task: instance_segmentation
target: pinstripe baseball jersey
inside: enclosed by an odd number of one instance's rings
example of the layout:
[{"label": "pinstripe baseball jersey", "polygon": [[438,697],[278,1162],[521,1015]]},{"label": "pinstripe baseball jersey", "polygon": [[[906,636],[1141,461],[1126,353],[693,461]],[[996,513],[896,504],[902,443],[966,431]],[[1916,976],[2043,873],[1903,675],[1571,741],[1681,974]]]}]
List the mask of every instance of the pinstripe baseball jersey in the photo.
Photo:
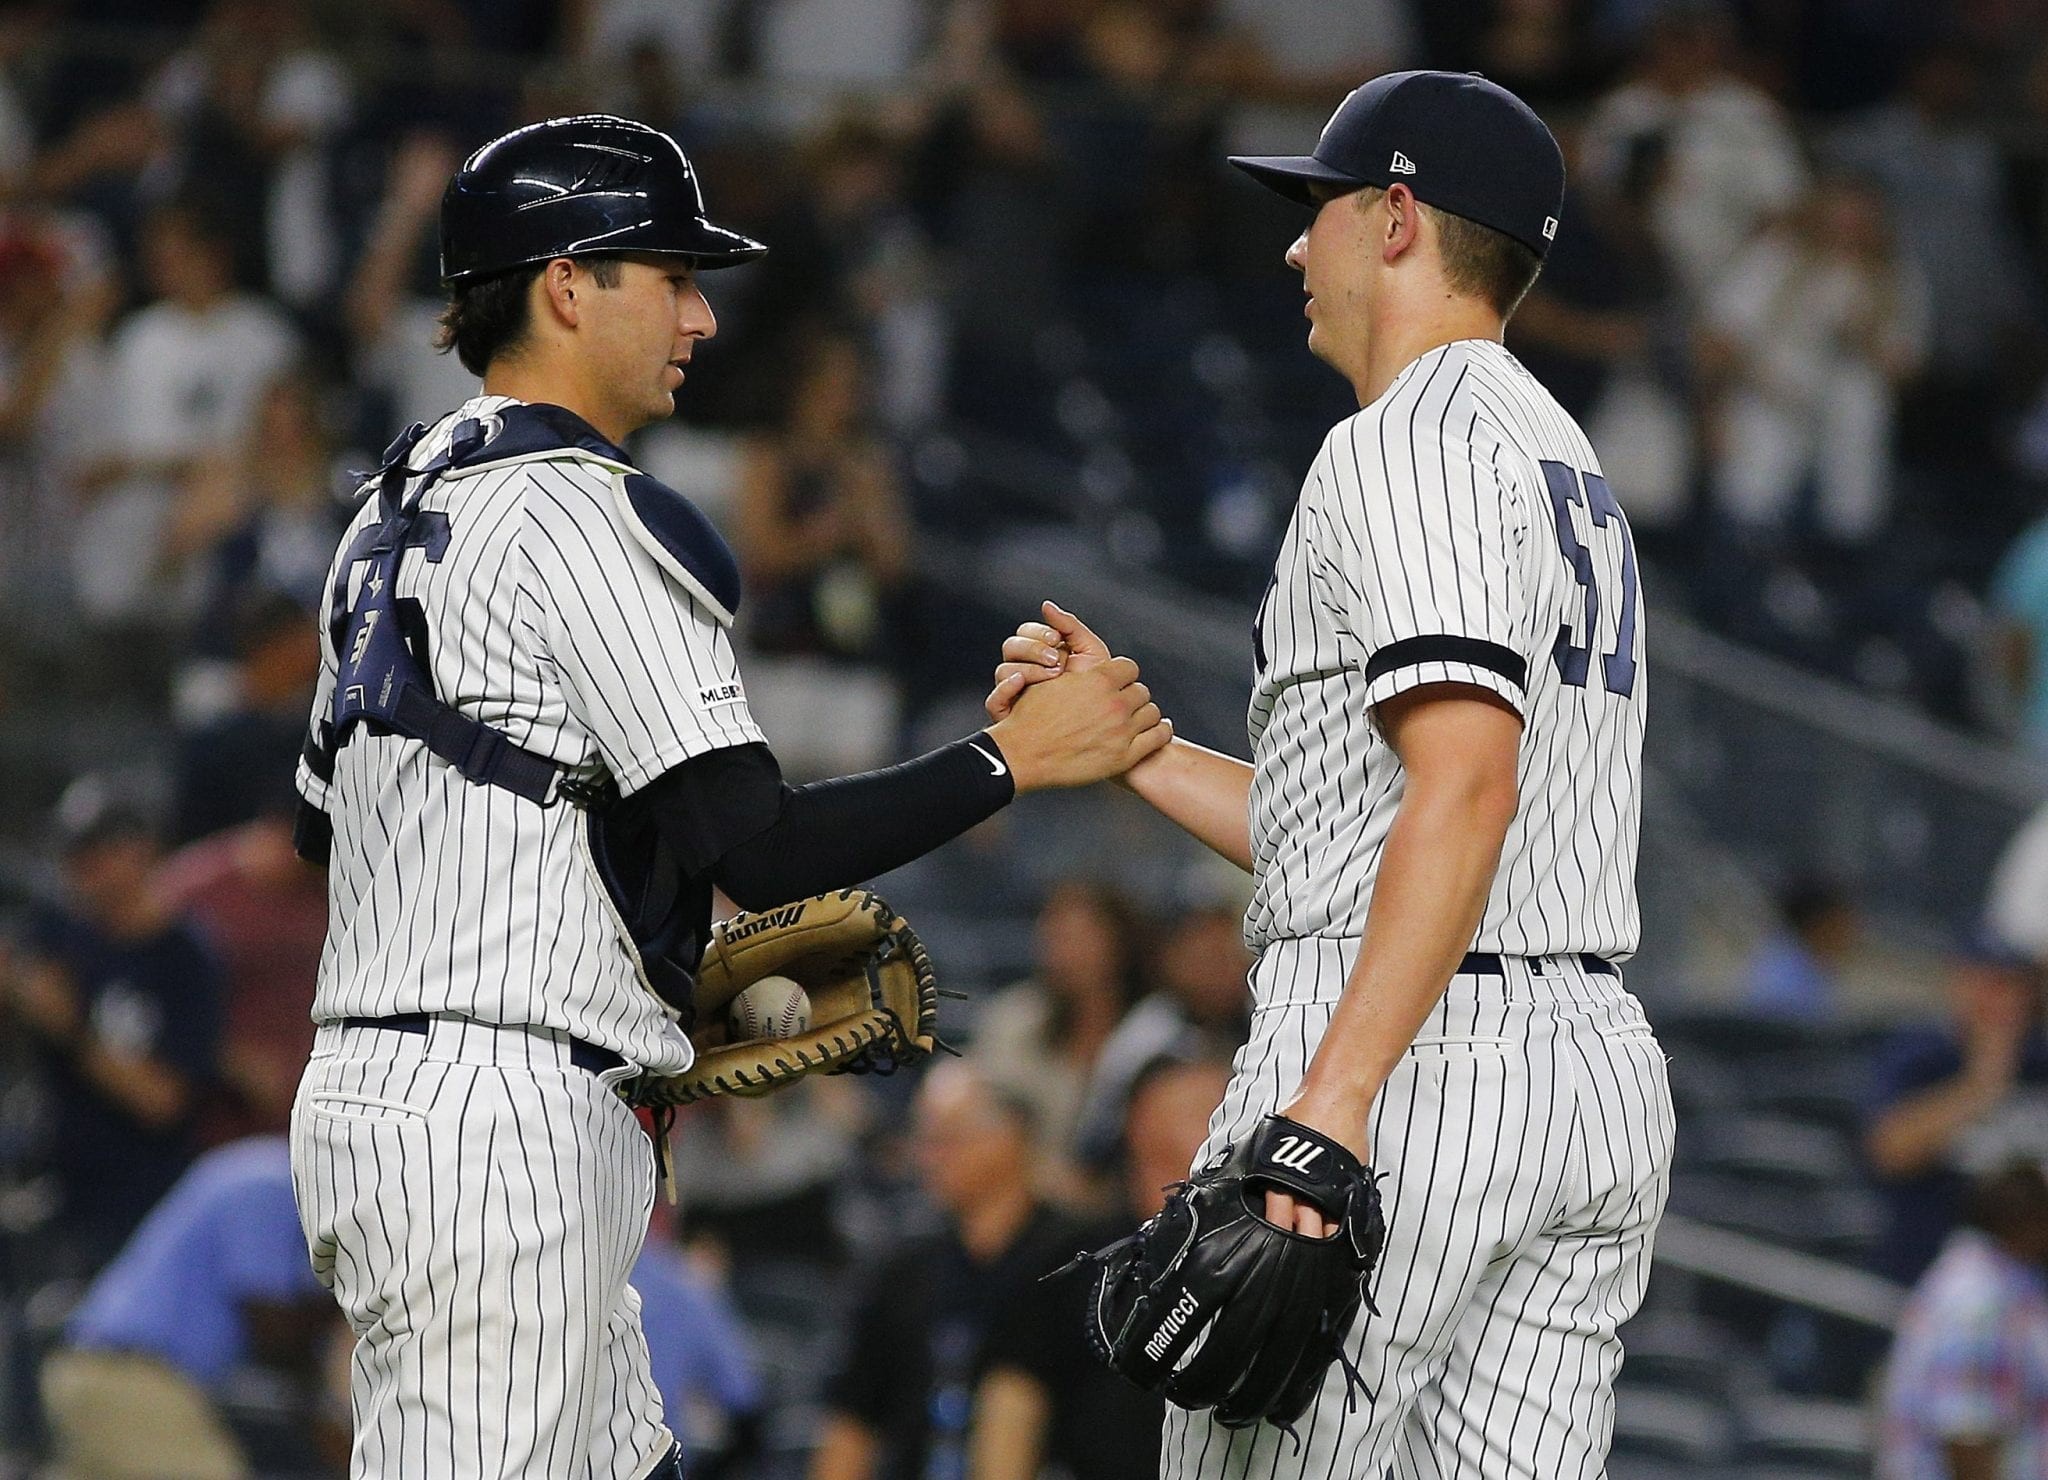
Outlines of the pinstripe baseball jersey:
[{"label": "pinstripe baseball jersey", "polygon": [[[435,694],[584,780],[606,773],[626,796],[693,755],[763,739],[748,710],[728,634],[731,614],[678,557],[631,492],[636,470],[600,449],[569,444],[493,458],[489,446],[428,486],[420,508],[425,536],[405,551],[395,582],[400,606],[415,613]],[[562,1031],[658,1072],[677,1072],[691,1060],[687,1038],[644,983],[641,965],[593,862],[585,813],[569,804],[541,806],[496,786],[473,784],[416,740],[366,730],[338,749],[329,778],[302,760],[299,790],[331,819],[330,932],[321,963],[313,1015],[322,1021],[423,1012]],[[419,468],[446,448],[457,424],[478,419],[489,434],[513,400],[484,396],[465,403],[418,442],[406,465]],[[329,585],[352,596],[367,563],[341,568],[357,536],[378,517],[370,499],[344,538]],[[314,736],[330,708],[340,657],[325,626]]]},{"label": "pinstripe baseball jersey", "polygon": [[1309,473],[1257,617],[1250,733],[1256,770],[1249,801],[1255,884],[1245,932],[1255,950],[1288,937],[1356,938],[1363,933],[1381,853],[1404,790],[1401,765],[1370,716],[1374,706],[1415,686],[1446,681],[1480,686],[1512,705],[1524,720],[1518,763],[1519,802],[1473,949],[1522,957],[1577,952],[1622,959],[1637,947],[1639,920],[1634,888],[1645,699],[1642,614],[1631,534],[1584,433],[1501,344],[1467,339],[1432,349],[1405,368],[1380,398],[1331,431]]}]

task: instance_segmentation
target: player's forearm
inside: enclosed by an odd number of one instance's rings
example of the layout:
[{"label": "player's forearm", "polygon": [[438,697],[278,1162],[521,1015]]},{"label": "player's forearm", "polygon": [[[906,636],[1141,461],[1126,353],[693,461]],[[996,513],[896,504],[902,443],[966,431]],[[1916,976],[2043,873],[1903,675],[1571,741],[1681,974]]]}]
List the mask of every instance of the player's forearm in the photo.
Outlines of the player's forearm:
[{"label": "player's forearm", "polygon": [[969,1449],[969,1480],[1031,1480],[1039,1474],[1051,1404],[1043,1386],[1030,1375],[1014,1367],[996,1367],[983,1378],[977,1390]]},{"label": "player's forearm", "polygon": [[1383,852],[1359,955],[1327,1032],[1304,1078],[1303,1093],[1352,1108],[1359,1118],[1357,1133],[1383,1085],[1437,1004],[1478,930],[1517,797],[1511,773],[1504,787],[1497,778],[1474,777],[1464,784],[1410,789],[1401,804]]},{"label": "player's forearm", "polygon": [[809,1480],[870,1480],[875,1471],[878,1447],[874,1433],[860,1421],[843,1414],[831,1414],[827,1418],[810,1466]]},{"label": "player's forearm", "polygon": [[183,1116],[191,1104],[190,1086],[184,1076],[151,1060],[114,1055],[90,1043],[78,1052],[77,1066],[101,1091],[124,1106],[137,1120],[152,1128],[166,1128]]},{"label": "player's forearm", "polygon": [[1248,763],[1178,738],[1120,779],[1129,789],[1217,854],[1249,872],[1252,866],[1249,826],[1249,792],[1254,770]]},{"label": "player's forearm", "polygon": [[1866,1153],[1873,1169],[1883,1177],[1910,1177],[1931,1169],[1966,1129],[1996,1105],[2010,1089],[2010,1084],[1967,1072],[1901,1102],[1876,1118],[1866,1139]]}]

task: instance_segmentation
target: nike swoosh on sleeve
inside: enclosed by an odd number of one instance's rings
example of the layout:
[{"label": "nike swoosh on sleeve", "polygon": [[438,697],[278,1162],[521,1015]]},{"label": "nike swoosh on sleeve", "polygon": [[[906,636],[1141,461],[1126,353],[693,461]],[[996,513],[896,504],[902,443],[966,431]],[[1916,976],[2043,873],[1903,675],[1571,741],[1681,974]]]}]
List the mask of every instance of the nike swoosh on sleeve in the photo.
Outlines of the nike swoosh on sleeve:
[{"label": "nike swoosh on sleeve", "polygon": [[991,754],[991,748],[986,748],[979,742],[970,740],[968,746],[990,764],[993,776],[999,777],[1007,774],[1008,768],[999,754]]}]

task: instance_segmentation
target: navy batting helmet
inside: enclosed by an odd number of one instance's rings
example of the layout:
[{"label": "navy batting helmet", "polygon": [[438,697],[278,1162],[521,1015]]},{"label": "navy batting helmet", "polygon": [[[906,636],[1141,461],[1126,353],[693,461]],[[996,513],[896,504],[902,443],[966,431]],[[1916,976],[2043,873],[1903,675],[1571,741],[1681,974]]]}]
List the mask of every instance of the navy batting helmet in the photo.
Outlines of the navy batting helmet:
[{"label": "navy batting helmet", "polygon": [[602,253],[645,252],[690,257],[701,267],[724,267],[752,260],[766,252],[764,245],[707,219],[697,176],[680,146],[670,135],[642,123],[609,115],[582,115],[546,121],[517,129],[476,150],[454,175],[443,197],[440,216],[441,280],[450,286],[556,258]]}]

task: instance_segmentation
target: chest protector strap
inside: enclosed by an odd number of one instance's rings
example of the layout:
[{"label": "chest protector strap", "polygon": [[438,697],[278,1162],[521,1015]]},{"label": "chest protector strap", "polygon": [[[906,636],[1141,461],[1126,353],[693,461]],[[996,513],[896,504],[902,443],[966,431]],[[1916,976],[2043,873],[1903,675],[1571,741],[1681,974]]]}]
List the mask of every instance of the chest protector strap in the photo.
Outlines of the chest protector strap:
[{"label": "chest protector strap", "polygon": [[[424,656],[424,620],[417,604],[396,597],[396,578],[406,549],[422,545],[434,556],[446,539],[445,518],[420,512],[424,494],[447,470],[474,456],[486,440],[482,424],[472,419],[457,423],[449,448],[417,471],[405,462],[426,431],[417,423],[392,444],[375,476],[380,519],[358,535],[341,561],[330,603],[329,627],[339,668],[317,768],[331,774],[333,757],[360,724],[418,741],[472,783],[495,785],[545,807],[562,794],[562,764],[516,744],[501,730],[472,718],[436,697]],[[347,593],[355,570],[368,562],[352,603]]]}]

